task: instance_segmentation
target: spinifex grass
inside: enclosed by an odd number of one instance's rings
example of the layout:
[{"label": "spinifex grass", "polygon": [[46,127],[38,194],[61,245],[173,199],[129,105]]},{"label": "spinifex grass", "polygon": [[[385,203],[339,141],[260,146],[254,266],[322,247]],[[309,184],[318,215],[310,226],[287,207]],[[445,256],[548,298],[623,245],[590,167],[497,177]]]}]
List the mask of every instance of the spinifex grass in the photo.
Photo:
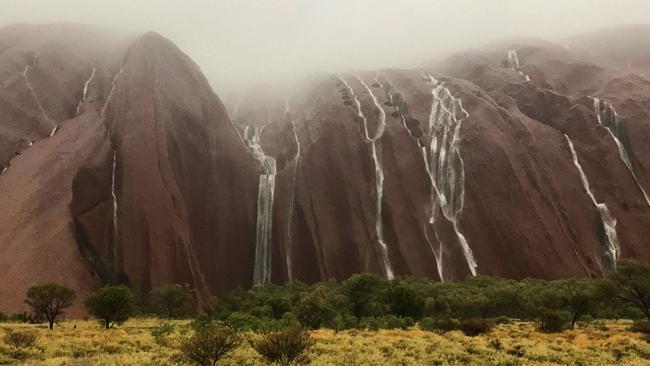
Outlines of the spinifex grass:
[{"label": "spinifex grass", "polygon": [[[630,321],[591,322],[581,323],[573,330],[550,334],[538,332],[536,322],[517,322],[498,325],[489,333],[469,338],[459,331],[438,334],[417,329],[370,331],[351,330],[338,332],[323,329],[311,332],[316,344],[307,352],[312,365],[442,365],[451,364],[510,365],[558,365],[571,364],[594,365],[650,365],[650,344],[641,334],[629,332]],[[18,330],[35,329],[39,336],[37,345],[26,351],[24,365],[189,365],[179,350],[180,342],[192,332],[188,321],[172,321],[173,331],[164,333],[165,341],[157,340],[152,333],[162,322],[157,319],[134,319],[115,329],[105,330],[95,321],[64,321],[51,332],[45,326],[10,323],[0,324],[2,335],[8,329]],[[264,361],[246,341],[221,363],[221,365],[265,365]],[[0,364],[18,363],[8,346],[2,343],[0,347]],[[252,337],[250,333],[242,333],[246,337]]]}]

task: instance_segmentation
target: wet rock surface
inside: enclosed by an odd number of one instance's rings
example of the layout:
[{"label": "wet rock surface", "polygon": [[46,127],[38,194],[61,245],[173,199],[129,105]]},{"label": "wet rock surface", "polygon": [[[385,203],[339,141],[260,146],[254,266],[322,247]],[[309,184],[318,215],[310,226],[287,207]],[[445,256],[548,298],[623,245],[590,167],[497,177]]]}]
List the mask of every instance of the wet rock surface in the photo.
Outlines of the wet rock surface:
[{"label": "wet rock surface", "polygon": [[36,26],[19,25],[0,29],[0,230],[3,312],[21,310],[25,289],[35,284],[55,279],[84,293],[106,282],[126,283],[141,291],[167,283],[187,283],[194,287],[200,302],[238,286],[293,280],[309,282],[344,278],[363,270],[388,277],[406,275],[451,281],[477,274],[522,278],[601,276],[621,257],[649,260],[650,210],[646,192],[650,192],[650,82],[644,52],[613,47],[619,57],[593,49],[593,37],[619,39],[616,34],[573,37],[566,46],[537,41],[504,42],[479,51],[464,52],[418,70],[387,69],[313,77],[294,90],[255,87],[228,112],[195,63],[172,43],[154,32],[119,41],[97,31],[66,25]]}]

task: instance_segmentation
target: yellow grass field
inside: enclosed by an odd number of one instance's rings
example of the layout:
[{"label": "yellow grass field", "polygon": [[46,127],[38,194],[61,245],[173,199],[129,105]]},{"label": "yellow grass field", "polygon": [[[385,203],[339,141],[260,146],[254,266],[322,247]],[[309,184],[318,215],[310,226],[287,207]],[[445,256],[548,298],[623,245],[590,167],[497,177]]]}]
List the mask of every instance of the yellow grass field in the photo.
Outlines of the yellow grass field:
[{"label": "yellow grass field", "polygon": [[[537,333],[534,323],[520,322],[498,325],[490,334],[469,338],[457,330],[441,335],[416,329],[404,330],[360,331],[353,330],[337,332],[329,330],[319,330],[311,333],[317,342],[308,354],[312,365],[518,365],[650,365],[650,343],[640,334],[628,332],[629,321],[583,323],[577,329],[556,334]],[[171,335],[156,339],[150,331],[160,324],[159,319],[134,319],[115,329],[103,330],[95,321],[64,321],[51,332],[43,326],[8,323],[0,324],[1,336],[9,329],[35,329],[39,335],[37,346],[27,350],[23,361],[15,360],[12,350],[0,341],[0,364],[41,365],[188,365],[178,348],[181,340],[191,334],[188,321],[174,321],[174,331]],[[264,365],[265,363],[245,341],[241,346],[219,364],[223,365]],[[253,337],[254,333],[246,333],[246,337]]]}]

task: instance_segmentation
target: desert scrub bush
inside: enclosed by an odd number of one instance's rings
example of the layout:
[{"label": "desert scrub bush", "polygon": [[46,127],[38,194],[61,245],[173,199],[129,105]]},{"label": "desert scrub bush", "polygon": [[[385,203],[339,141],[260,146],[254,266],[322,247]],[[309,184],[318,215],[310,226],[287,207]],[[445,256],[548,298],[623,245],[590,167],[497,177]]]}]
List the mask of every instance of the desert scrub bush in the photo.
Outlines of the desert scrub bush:
[{"label": "desert scrub bush", "polygon": [[565,327],[567,322],[565,317],[560,311],[547,309],[541,311],[540,318],[540,323],[539,330],[546,333],[550,333],[561,332]]},{"label": "desert scrub bush", "polygon": [[504,316],[500,316],[495,318],[494,319],[494,323],[498,325],[505,324],[509,324],[513,321],[508,317]]},{"label": "desert scrub bush", "polygon": [[3,341],[10,349],[10,354],[12,358],[19,359],[26,359],[28,354],[27,350],[37,345],[38,336],[36,332],[31,330],[14,330],[8,329],[3,337]]},{"label": "desert scrub bush", "polygon": [[173,334],[175,330],[175,328],[173,324],[167,321],[163,321],[157,326],[151,329],[150,333],[158,345],[166,347],[170,344],[169,340],[169,336]]},{"label": "desert scrub bush", "polygon": [[254,350],[262,356],[268,363],[276,363],[283,366],[307,363],[306,351],[313,346],[314,342],[308,331],[301,328],[289,328],[284,330],[268,332],[260,336],[260,338],[249,341]]},{"label": "desert scrub bush", "polygon": [[242,343],[242,337],[233,328],[215,323],[207,327],[202,331],[196,332],[182,343],[181,350],[185,357],[191,362],[197,365],[206,366],[214,366],[220,360]]},{"label": "desert scrub bush", "polygon": [[0,312],[0,322],[4,322],[8,321],[8,316],[4,313],[1,311]]},{"label": "desert scrub bush", "polygon": [[503,349],[503,345],[500,339],[498,338],[493,338],[489,341],[488,345],[492,348],[498,351],[502,350]]},{"label": "desert scrub bush", "polygon": [[194,331],[198,333],[203,331],[209,327],[213,322],[213,320],[210,315],[205,312],[201,311],[190,323],[190,328],[194,330]]},{"label": "desert scrub bush", "polygon": [[492,321],[486,319],[480,318],[469,318],[461,321],[459,327],[459,328],[465,335],[470,336],[475,336],[481,334],[490,332],[494,325]]},{"label": "desert scrub bush", "polygon": [[635,332],[642,333],[646,335],[650,335],[650,320],[637,320],[630,326],[630,331]]},{"label": "desert scrub bush", "polygon": [[419,323],[420,328],[426,331],[430,331],[441,334],[454,330],[458,329],[460,324],[458,320],[449,318],[432,318],[428,317],[422,319]]},{"label": "desert scrub bush", "polygon": [[35,346],[38,339],[38,335],[35,331],[23,330],[7,330],[3,338],[3,340],[7,345],[13,349],[29,348]]}]

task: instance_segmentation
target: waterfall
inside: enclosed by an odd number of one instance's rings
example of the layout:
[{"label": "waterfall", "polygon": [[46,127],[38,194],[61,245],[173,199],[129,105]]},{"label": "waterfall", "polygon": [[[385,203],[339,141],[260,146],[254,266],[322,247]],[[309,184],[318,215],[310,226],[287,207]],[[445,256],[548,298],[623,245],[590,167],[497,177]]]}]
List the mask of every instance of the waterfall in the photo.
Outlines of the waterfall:
[{"label": "waterfall", "polygon": [[284,113],[291,123],[291,128],[296,148],[296,153],[292,161],[293,167],[291,191],[289,205],[289,211],[287,223],[287,232],[286,255],[287,276],[289,281],[293,280],[293,266],[292,262],[293,240],[293,218],[295,210],[296,185],[301,149],[300,141],[297,134],[297,127],[295,122],[291,117],[288,97],[285,102],[285,109]]},{"label": "waterfall", "polygon": [[123,66],[114,77],[111,83],[111,88],[107,97],[104,105],[100,111],[100,117],[103,121],[104,120],[105,114],[108,106],[113,94],[116,87],[117,81],[124,69]]},{"label": "waterfall", "polygon": [[572,156],[574,166],[576,167],[580,175],[583,187],[594,205],[598,210],[602,226],[604,231],[606,243],[605,244],[607,249],[606,258],[610,264],[611,268],[615,267],[617,261],[620,255],[620,249],[616,229],[617,220],[612,215],[605,203],[598,203],[592,191],[587,177],[579,162],[579,159],[573,143],[567,134],[565,134]]},{"label": "waterfall", "polygon": [[519,68],[520,66],[518,55],[516,51],[517,50],[509,50],[507,54],[507,58],[508,66],[512,69],[514,70]]},{"label": "waterfall", "polygon": [[354,91],[347,81],[339,76],[339,79],[348,89],[355,102],[358,116],[362,119],[364,131],[364,139],[370,144],[371,158],[373,162],[375,179],[375,231],[381,254],[386,277],[393,280],[394,275],[390,261],[387,244],[384,239],[383,232],[382,207],[383,199],[383,184],[384,178],[383,169],[378,157],[377,150],[377,143],[384,133],[386,116],[384,111],[373,92],[360,77],[356,76],[355,77],[369,94],[379,114],[377,130],[373,136],[370,136],[367,119],[362,110],[360,102]]},{"label": "waterfall", "polygon": [[[37,95],[28,77],[28,74],[30,66],[31,65],[27,64],[24,69],[22,75],[31,94],[37,105],[39,110],[45,119],[53,125],[53,128],[50,133],[48,137],[52,137],[56,132],[58,128],[57,123],[48,116]],[[33,63],[35,63],[38,57],[34,57]]]},{"label": "waterfall", "polygon": [[643,195],[647,205],[650,206],[650,198],[640,183],[633,167],[632,162],[629,156],[629,152],[620,140],[623,130],[623,125],[616,111],[612,105],[606,102],[601,102],[599,98],[592,98],[594,103],[594,111],[596,115],[598,124],[605,128],[616,144],[620,158],[627,168]]},{"label": "waterfall", "polygon": [[[447,220],[452,223],[454,230],[470,271],[474,277],[477,273],[477,264],[472,251],[458,224],[458,218],[462,212],[464,204],[464,186],[465,178],[463,161],[460,154],[459,145],[460,128],[463,120],[469,117],[469,113],[463,108],[461,100],[454,97],[444,85],[429,75],[429,83],[432,87],[432,105],[430,110],[428,131],[431,141],[428,150],[424,146],[423,153],[425,165],[433,190],[431,199],[432,209],[429,221],[433,224],[437,207],[439,207]],[[442,273],[442,259],[440,256],[438,266]]]},{"label": "waterfall", "polygon": [[117,212],[118,206],[116,192],[116,178],[117,156],[117,151],[113,151],[112,158],[111,190],[112,204],[112,246],[113,262],[116,272],[117,270],[117,260],[118,227],[118,219]]},{"label": "waterfall", "polygon": [[256,242],[253,278],[253,285],[261,285],[270,282],[271,278],[271,261],[272,257],[271,246],[271,242],[273,218],[273,206],[275,182],[276,170],[276,163],[275,159],[269,156],[265,155],[260,143],[261,128],[247,126],[244,131],[244,137],[250,149],[262,165],[262,173],[259,178],[257,208]]},{"label": "waterfall", "polygon": [[[384,90],[390,103],[394,107],[394,112],[398,113],[403,126],[418,148],[421,150],[423,158],[423,166],[429,179],[431,176],[428,164],[427,153],[427,149],[422,144],[420,138],[416,137],[406,123],[409,114],[405,96],[400,92],[387,79],[388,88],[381,83],[378,78],[375,78],[376,83]],[[441,282],[444,282],[442,254],[442,244],[434,230],[434,233],[439,247],[436,249],[430,239],[427,228],[427,223],[432,221],[434,217],[429,217],[423,228],[424,236],[429,248],[434,256],[436,263],[436,268]],[[437,83],[437,81],[432,75],[421,72],[422,79],[430,83]],[[399,95],[399,98],[394,97]]]},{"label": "waterfall", "polygon": [[86,81],[84,84],[83,90],[82,97],[77,106],[75,116],[78,115],[83,104],[86,100],[87,96],[87,92],[90,84],[93,80],[95,76],[96,70],[95,66],[93,68],[90,77]]},{"label": "waterfall", "polygon": [[518,72],[527,82],[531,80],[530,76],[524,73],[521,69],[519,58],[516,50],[509,50],[507,53],[507,61],[508,67],[514,71]]}]

